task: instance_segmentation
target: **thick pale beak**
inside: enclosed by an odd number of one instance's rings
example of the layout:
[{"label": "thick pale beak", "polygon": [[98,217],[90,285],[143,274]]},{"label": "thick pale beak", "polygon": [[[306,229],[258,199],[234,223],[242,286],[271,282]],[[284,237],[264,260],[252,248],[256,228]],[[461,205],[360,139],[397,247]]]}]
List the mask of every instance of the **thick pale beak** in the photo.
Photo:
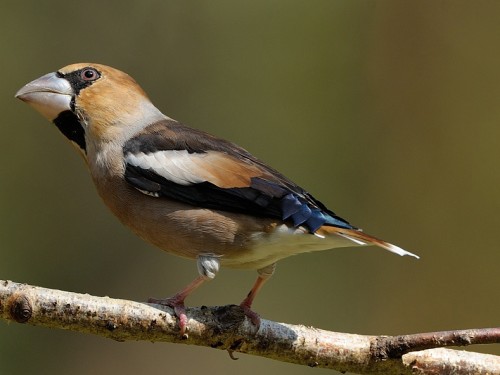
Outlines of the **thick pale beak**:
[{"label": "thick pale beak", "polygon": [[49,73],[25,85],[16,93],[15,97],[29,104],[46,118],[51,121],[55,120],[61,112],[66,111],[71,109],[70,104],[74,92],[70,84],[66,79],[58,77],[55,73]]}]

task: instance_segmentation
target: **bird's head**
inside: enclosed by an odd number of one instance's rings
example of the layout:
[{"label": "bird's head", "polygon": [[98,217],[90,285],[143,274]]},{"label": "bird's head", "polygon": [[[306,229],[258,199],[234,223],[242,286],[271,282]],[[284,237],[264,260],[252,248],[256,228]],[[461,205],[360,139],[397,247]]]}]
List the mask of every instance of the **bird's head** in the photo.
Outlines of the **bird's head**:
[{"label": "bird's head", "polygon": [[67,66],[55,72],[49,73],[27,84],[18,91],[15,96],[21,100],[29,104],[49,120],[53,122],[65,136],[86,155],[89,143],[118,142],[122,139],[127,139],[131,134],[156,121],[165,117],[151,102],[145,93],[132,77],[125,73],[105,65],[90,63],[79,63]]}]

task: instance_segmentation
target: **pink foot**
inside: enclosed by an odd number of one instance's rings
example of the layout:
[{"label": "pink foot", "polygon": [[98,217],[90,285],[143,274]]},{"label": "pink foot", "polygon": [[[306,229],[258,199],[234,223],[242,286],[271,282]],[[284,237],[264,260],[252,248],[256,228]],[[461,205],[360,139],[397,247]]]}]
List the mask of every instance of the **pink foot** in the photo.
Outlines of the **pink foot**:
[{"label": "pink foot", "polygon": [[149,298],[147,303],[152,303],[170,307],[173,309],[176,316],[179,320],[179,324],[180,334],[183,339],[189,338],[186,332],[187,324],[187,317],[184,303],[184,299],[176,295],[170,298],[162,299]]},{"label": "pink foot", "polygon": [[256,328],[258,330],[260,327],[261,320],[259,314],[253,311],[250,306],[243,301],[240,305],[240,306],[243,310],[244,314],[249,318],[252,323]]}]

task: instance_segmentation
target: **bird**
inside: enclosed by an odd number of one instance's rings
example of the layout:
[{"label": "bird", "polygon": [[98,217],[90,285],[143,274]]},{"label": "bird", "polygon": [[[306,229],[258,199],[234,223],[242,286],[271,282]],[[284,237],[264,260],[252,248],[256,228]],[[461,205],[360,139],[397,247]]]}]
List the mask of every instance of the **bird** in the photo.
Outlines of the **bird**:
[{"label": "bird", "polygon": [[252,303],[260,290],[273,274],[278,261],[291,255],[343,247],[374,245],[399,255],[418,256],[390,243],[367,234],[333,212],[304,189],[236,144],[185,125],[162,113],[133,78],[120,70],[98,63],[76,63],[44,75],[23,86],[14,96],[30,105],[56,126],[82,156],[102,201],[122,223],[147,242],[169,253],[197,261],[198,276],[179,292],[168,298],[149,298],[150,303],[172,307],[177,320],[181,336],[187,337],[187,320],[185,299],[204,283],[215,278],[221,267],[257,270],[258,276],[250,291],[239,305],[244,313],[258,329],[260,322],[259,314],[252,310]]}]

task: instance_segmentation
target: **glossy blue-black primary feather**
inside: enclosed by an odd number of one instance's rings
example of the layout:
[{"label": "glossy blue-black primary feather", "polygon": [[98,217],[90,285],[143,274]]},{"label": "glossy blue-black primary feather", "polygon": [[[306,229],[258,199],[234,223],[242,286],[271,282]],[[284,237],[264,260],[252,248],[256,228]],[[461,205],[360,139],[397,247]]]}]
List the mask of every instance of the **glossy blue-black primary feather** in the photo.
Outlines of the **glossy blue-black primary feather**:
[{"label": "glossy blue-black primary feather", "polygon": [[[356,229],[327,208],[306,191],[273,169],[267,166],[240,147],[230,142],[221,140],[201,131],[189,128],[172,120],[166,120],[149,126],[126,143],[124,147],[125,160],[130,160],[130,156],[134,155],[134,163],[130,162],[126,164],[125,178],[133,186],[143,192],[159,198],[165,197],[200,207],[225,211],[238,212],[264,217],[276,218],[293,223],[294,226],[305,225],[312,233],[322,226],[326,225],[349,229]],[[241,175],[242,180],[248,181],[243,185],[233,186],[224,183],[224,177],[216,179],[204,178],[205,170],[218,168],[198,157],[189,172],[191,180],[184,180],[180,184],[176,174],[185,173],[174,164],[170,171],[153,157],[157,153],[167,153],[171,151],[187,151],[182,158],[185,165],[190,163],[186,159],[217,152],[219,159],[228,156],[226,162],[233,163]],[[173,157],[178,154],[172,152]]]}]

